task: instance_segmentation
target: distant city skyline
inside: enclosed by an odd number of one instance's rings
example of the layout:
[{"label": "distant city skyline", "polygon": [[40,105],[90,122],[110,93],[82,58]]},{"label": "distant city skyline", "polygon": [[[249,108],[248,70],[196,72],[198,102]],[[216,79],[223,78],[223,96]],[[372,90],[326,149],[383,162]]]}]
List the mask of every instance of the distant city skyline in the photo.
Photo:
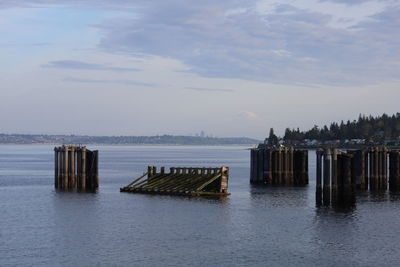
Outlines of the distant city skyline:
[{"label": "distant city skyline", "polygon": [[393,114],[399,111],[397,102],[400,96],[400,19],[400,2],[392,0],[274,0],[242,1],[124,0],[107,1],[61,0],[5,0],[0,2],[0,56],[0,133],[149,136],[166,134],[181,135],[205,132],[220,137],[235,137],[244,136],[263,140],[271,127],[281,137],[286,127],[306,130],[315,125],[324,125],[336,121],[357,119],[359,114],[372,115]]}]

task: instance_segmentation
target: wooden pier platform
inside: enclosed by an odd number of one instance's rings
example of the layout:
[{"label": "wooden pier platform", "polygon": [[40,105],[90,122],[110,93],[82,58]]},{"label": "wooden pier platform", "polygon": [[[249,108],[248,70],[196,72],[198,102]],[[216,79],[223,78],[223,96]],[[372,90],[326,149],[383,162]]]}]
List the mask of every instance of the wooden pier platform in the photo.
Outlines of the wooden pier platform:
[{"label": "wooden pier platform", "polygon": [[224,166],[217,168],[198,168],[176,167],[171,167],[168,173],[165,171],[165,167],[161,167],[158,173],[156,166],[149,166],[148,171],[128,185],[119,189],[122,192],[156,194],[178,195],[191,196],[224,196],[229,195],[228,188],[229,168]]}]

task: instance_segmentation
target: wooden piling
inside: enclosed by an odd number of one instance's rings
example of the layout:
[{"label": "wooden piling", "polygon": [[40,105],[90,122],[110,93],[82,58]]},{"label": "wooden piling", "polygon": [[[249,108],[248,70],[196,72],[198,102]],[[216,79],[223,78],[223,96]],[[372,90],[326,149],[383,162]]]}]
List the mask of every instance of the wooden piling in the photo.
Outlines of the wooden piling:
[{"label": "wooden piling", "polygon": [[337,178],[336,176],[337,182],[337,190],[332,198],[332,201],[334,205],[338,205],[342,201],[344,184],[343,173],[343,157],[344,159],[343,153],[338,153],[337,156],[336,168]]},{"label": "wooden piling", "polygon": [[69,173],[69,188],[76,188],[76,178],[77,180],[76,173],[76,161],[75,152],[75,148],[74,146],[70,146],[69,149],[70,149],[69,160],[70,164]]},{"label": "wooden piling", "polygon": [[228,192],[228,181],[229,177],[228,172],[229,174],[229,168],[225,166],[222,166],[220,171],[221,175],[220,190],[219,192],[225,194],[229,193]]},{"label": "wooden piling", "polygon": [[84,167],[83,169],[83,148],[79,147],[77,149],[77,186],[78,190],[81,190],[82,188],[82,179]]},{"label": "wooden piling", "polygon": [[357,189],[365,189],[365,158],[365,152],[362,150],[355,150],[357,151],[352,151],[353,159],[353,163],[355,184]]},{"label": "wooden piling", "polygon": [[331,183],[330,179],[331,173],[331,150],[328,148],[324,150],[323,161],[324,161],[323,170],[323,201],[324,205],[329,205],[330,203]]},{"label": "wooden piling", "polygon": [[332,155],[331,178],[331,197],[332,203],[336,203],[338,198],[338,152],[337,148],[332,148],[331,153],[332,151]]},{"label": "wooden piling", "polygon": [[251,152],[252,169],[251,176],[251,180],[249,180],[253,183],[257,183],[258,179],[258,149],[252,149]]},{"label": "wooden piling", "polygon": [[297,154],[297,160],[296,158],[297,168],[296,166],[297,172],[298,172],[296,176],[297,176],[295,183],[295,184],[300,185],[307,185],[308,183],[308,151],[306,150],[298,150],[296,154]]},{"label": "wooden piling", "polygon": [[391,191],[398,191],[400,188],[400,152],[398,151],[391,151],[389,154],[389,187]]},{"label": "wooden piling", "polygon": [[258,158],[257,164],[258,168],[257,173],[257,183],[262,184],[260,183],[264,183],[264,164],[265,166],[264,157],[264,153],[263,149],[259,149],[257,158]]},{"label": "wooden piling", "polygon": [[264,182],[267,184],[272,184],[272,170],[271,172],[272,166],[272,156],[271,149],[265,149],[264,152]]},{"label": "wooden piling", "polygon": [[64,172],[64,151],[63,147],[60,147],[58,150],[59,153],[58,154],[59,174],[58,185],[61,190],[63,188]]},{"label": "wooden piling", "polygon": [[68,189],[69,187],[69,150],[68,146],[64,146],[64,174],[63,185],[63,189]]},{"label": "wooden piling", "polygon": [[376,162],[378,167],[377,168],[377,181],[376,188],[379,190],[383,189],[382,188],[383,174],[382,172],[383,168],[383,164],[382,149],[383,148],[379,147],[377,149],[377,162]]},{"label": "wooden piling", "polygon": [[250,149],[250,183],[253,183],[254,182],[255,172],[254,170],[255,166],[254,159],[255,149]]},{"label": "wooden piling", "polygon": [[346,194],[349,195],[352,190],[354,184],[354,180],[352,178],[352,161],[351,163],[352,156],[349,154],[343,154],[342,157],[343,158],[341,175],[343,176],[343,188]]},{"label": "wooden piling", "polygon": [[374,151],[375,157],[374,155],[375,173],[375,181],[374,186],[375,190],[379,190],[380,188],[379,186],[381,177],[380,172],[381,168],[380,157],[380,151],[379,147],[376,147]]},{"label": "wooden piling", "polygon": [[344,203],[346,203],[346,205],[353,205],[353,204],[355,200],[355,194],[356,183],[355,178],[353,175],[354,171],[353,164],[353,156],[352,154],[349,154],[345,155],[345,160],[343,168],[344,172],[344,199]]},{"label": "wooden piling", "polygon": [[303,185],[308,185],[309,183],[309,165],[308,150],[303,150],[304,157],[305,159],[304,163],[303,180]]},{"label": "wooden piling", "polygon": [[302,156],[300,151],[298,150],[294,150],[294,185],[301,185],[301,169],[302,163],[301,165],[302,160]]},{"label": "wooden piling", "polygon": [[272,176],[272,185],[278,185],[277,175],[278,163],[278,153],[276,149],[273,149],[272,152],[272,172],[271,170]]},{"label": "wooden piling", "polygon": [[369,168],[369,152],[368,150],[364,150],[364,189],[367,190],[369,186]]},{"label": "wooden piling", "polygon": [[293,147],[290,147],[289,150],[289,168],[288,173],[289,181],[290,185],[294,185],[294,151]]},{"label": "wooden piling", "polygon": [[375,184],[376,177],[375,170],[375,148],[373,147],[372,146],[369,150],[369,186],[370,190],[374,190],[376,189]]},{"label": "wooden piling", "polygon": [[82,155],[81,153],[82,159],[81,164],[81,180],[80,189],[85,190],[86,188],[87,170],[87,151],[86,147],[83,147],[81,151]]},{"label": "wooden piling", "polygon": [[99,155],[98,150],[94,150],[96,151],[93,151],[95,160],[94,161],[93,171],[94,179],[94,187],[97,188],[99,187],[99,174],[98,170],[99,160]]},{"label": "wooden piling", "polygon": [[54,155],[55,163],[54,161],[55,167],[55,172],[54,177],[55,181],[54,182],[55,188],[58,188],[59,187],[58,182],[59,176],[59,172],[58,155],[58,148],[54,148]]},{"label": "wooden piling", "polygon": [[321,205],[322,203],[322,161],[322,153],[324,152],[318,149],[316,152],[316,201],[317,205]]},{"label": "wooden piling", "polygon": [[282,160],[281,169],[281,185],[288,185],[287,176],[287,148],[285,147],[284,146],[281,150],[281,162]]},{"label": "wooden piling", "polygon": [[284,184],[283,183],[282,168],[283,164],[282,149],[281,147],[278,147],[278,154],[277,171],[277,183],[280,185]]},{"label": "wooden piling", "polygon": [[387,190],[388,184],[388,149],[385,147],[383,147],[382,152],[382,172],[382,190]]}]

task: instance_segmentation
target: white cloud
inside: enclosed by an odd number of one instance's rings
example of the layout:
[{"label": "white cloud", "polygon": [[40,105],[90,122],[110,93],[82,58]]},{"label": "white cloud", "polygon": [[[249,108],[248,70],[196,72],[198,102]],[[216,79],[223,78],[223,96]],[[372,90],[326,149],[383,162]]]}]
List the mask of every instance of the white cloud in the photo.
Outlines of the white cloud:
[{"label": "white cloud", "polygon": [[360,23],[371,20],[373,15],[383,12],[388,6],[395,5],[399,5],[392,1],[365,1],[351,4],[351,1],[343,2],[337,2],[314,0],[282,0],[278,1],[274,0],[260,0],[256,6],[256,10],[262,15],[275,15],[273,14],[287,15],[296,14],[300,10],[306,11],[312,13],[317,13],[330,16],[330,20],[327,24],[331,27],[338,28],[345,28],[347,29]]},{"label": "white cloud", "polygon": [[[191,72],[207,77],[236,78],[266,82],[293,84],[322,84],[335,85],[364,84],[397,81],[400,71],[393,68],[400,59],[397,49],[400,36],[400,23],[397,18],[400,11],[400,4],[393,0],[370,1],[364,0],[305,0],[217,1],[207,0],[200,2],[177,0],[166,1],[156,0],[141,0],[133,1],[121,0],[111,1],[99,0],[97,8],[106,13],[110,10],[125,10],[124,15],[104,15],[102,20],[95,24],[91,24],[101,38],[97,48],[110,53],[138,56],[156,56],[180,61]],[[30,5],[46,7],[55,4],[50,0],[31,1],[27,0],[15,1],[2,1],[3,7]],[[56,3],[76,8],[87,7],[88,3],[82,0],[65,1],[61,0]]]},{"label": "white cloud", "polygon": [[257,120],[261,119],[256,113],[249,111],[243,111],[238,114],[240,115],[238,116],[243,117],[247,119],[253,120]]}]

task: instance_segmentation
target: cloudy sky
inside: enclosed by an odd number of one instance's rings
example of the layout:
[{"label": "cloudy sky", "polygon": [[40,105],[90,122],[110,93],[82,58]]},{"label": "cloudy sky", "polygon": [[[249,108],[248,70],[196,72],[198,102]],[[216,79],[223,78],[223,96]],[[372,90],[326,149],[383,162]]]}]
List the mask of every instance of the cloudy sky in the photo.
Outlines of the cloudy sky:
[{"label": "cloudy sky", "polygon": [[264,138],[271,126],[282,134],[285,127],[299,127],[303,129],[331,122],[357,118],[359,113],[368,114],[394,113],[399,111],[400,81],[400,2],[396,0],[226,0],[222,1],[208,0],[189,1],[184,0],[0,0],[0,133],[26,133],[120,135],[192,134],[202,131],[217,136],[244,136]]}]

